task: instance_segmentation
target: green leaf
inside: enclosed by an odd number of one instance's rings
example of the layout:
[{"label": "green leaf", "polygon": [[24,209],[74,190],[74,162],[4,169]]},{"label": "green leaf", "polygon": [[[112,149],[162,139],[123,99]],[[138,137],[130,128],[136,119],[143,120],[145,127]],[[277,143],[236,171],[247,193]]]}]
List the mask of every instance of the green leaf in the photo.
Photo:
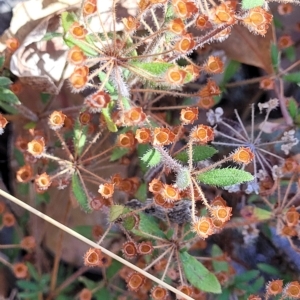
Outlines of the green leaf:
[{"label": "green leaf", "polygon": [[126,230],[132,231],[135,226],[136,226],[137,220],[136,218],[138,218],[137,216],[135,217],[133,215],[126,217],[123,221],[123,225]]},{"label": "green leaf", "polygon": [[73,228],[73,230],[87,238],[91,240],[93,239],[92,233],[92,229],[90,225],[79,225]]},{"label": "green leaf", "polygon": [[232,60],[231,60],[225,69],[223,77],[223,80],[221,85],[224,85],[229,82],[232,78],[238,71],[240,67],[240,63],[236,61]]},{"label": "green leaf", "polygon": [[[115,87],[113,85],[108,79],[105,85],[105,87],[109,94],[113,94],[116,93]],[[103,82],[106,80],[107,74],[102,71],[98,74],[98,76],[100,81]]]},{"label": "green leaf", "polygon": [[271,44],[271,58],[273,67],[276,72],[277,72],[280,64],[280,53],[278,48],[276,44]]},{"label": "green leaf", "polygon": [[283,51],[286,56],[290,62],[294,62],[296,59],[296,50],[294,46],[290,46],[290,47],[284,49]]},{"label": "green leaf", "polygon": [[4,102],[2,102],[0,100],[0,106],[2,109],[10,114],[15,115],[19,113],[19,111],[13,106],[10,105],[12,104],[8,104]]},{"label": "green leaf", "polygon": [[153,76],[158,76],[163,74],[166,73],[169,68],[174,67],[174,64],[163,62],[132,62],[131,65],[133,67],[136,69],[138,69],[142,72],[140,73],[148,73],[148,75]]},{"label": "green leaf", "polygon": [[163,238],[167,238],[166,237],[163,231],[159,228],[158,223],[156,218],[152,216],[144,214],[145,213],[141,213],[139,214],[140,218],[140,221],[138,225],[138,229],[133,229],[132,232],[137,235],[144,237],[150,237],[145,234],[142,233],[148,233],[148,234]]},{"label": "green leaf", "polygon": [[82,153],[84,147],[87,140],[87,138],[88,126],[86,125],[82,126],[78,120],[75,122],[74,131],[74,145],[76,154],[79,155]]},{"label": "green leaf", "polygon": [[30,129],[34,129],[36,126],[37,125],[36,122],[32,122],[34,121],[30,122],[29,122],[24,125],[23,128],[29,130]]},{"label": "green leaf", "polygon": [[104,287],[98,291],[92,295],[94,296],[93,297],[97,298],[96,299],[96,300],[111,299],[111,294],[109,290],[105,287]]},{"label": "green leaf", "polygon": [[118,131],[117,127],[111,118],[110,112],[110,108],[108,107],[104,108],[101,111],[106,123],[107,127],[110,132],[116,132]]},{"label": "green leaf", "polygon": [[283,76],[284,80],[295,83],[298,83],[299,85],[300,81],[300,71],[298,72],[296,72],[288,74]]},{"label": "green leaf", "polygon": [[259,276],[259,271],[257,270],[250,270],[252,271],[247,271],[241,274],[236,275],[234,280],[235,284],[238,284],[244,282],[248,282],[254,279]]},{"label": "green leaf", "polygon": [[[220,272],[223,271],[227,272],[229,267],[228,262],[224,261],[218,261],[218,259],[213,259],[212,262],[213,267],[216,272]],[[212,247],[212,258],[217,257],[219,257],[223,255],[223,251],[220,248],[220,247],[215,244]]]},{"label": "green leaf", "polygon": [[139,200],[142,202],[145,202],[147,198],[147,187],[146,183],[141,183],[137,191],[134,196]]},{"label": "green leaf", "polygon": [[151,149],[145,153],[141,159],[144,162],[150,167],[153,167],[157,165],[161,162],[161,155],[157,150],[152,148],[153,149]]},{"label": "green leaf", "polygon": [[2,69],[5,61],[5,56],[3,55],[1,56],[0,57],[0,69]]},{"label": "green leaf", "polygon": [[258,6],[262,6],[264,4],[264,0],[242,0],[242,8],[245,9],[251,9]]},{"label": "green leaf", "polygon": [[124,206],[122,205],[113,205],[110,207],[109,220],[111,222],[112,222],[116,220],[119,216],[121,216],[124,210]]},{"label": "green leaf", "polygon": [[11,84],[12,82],[9,78],[0,76],[0,86],[7,86]]},{"label": "green leaf", "polygon": [[195,258],[184,251],[180,253],[181,264],[183,268],[185,275],[189,282],[195,287],[203,291],[217,294],[221,294],[221,287],[215,275],[209,271],[206,267]]},{"label": "green leaf", "polygon": [[61,15],[61,21],[64,32],[66,33],[72,25],[72,24],[78,20],[76,14],[73,12],[63,12]]},{"label": "green leaf", "polygon": [[91,211],[89,204],[88,198],[84,190],[81,182],[79,177],[77,173],[74,173],[72,177],[72,191],[81,208],[85,211],[87,212]]},{"label": "green leaf", "polygon": [[128,148],[121,148],[117,147],[119,148],[114,148],[110,157],[110,161],[115,161],[119,159],[125,155],[128,154],[129,150]]},{"label": "green leaf", "polygon": [[36,197],[36,205],[45,204],[49,203],[50,201],[50,196],[49,192],[46,192],[42,194],[37,194]]},{"label": "green leaf", "polygon": [[59,37],[63,37],[63,34],[62,33],[54,32],[47,32],[42,39],[44,41],[48,41],[54,38]]},{"label": "green leaf", "polygon": [[3,101],[7,103],[8,104],[17,104],[15,105],[21,104],[21,103],[18,98],[11,90],[4,88],[0,87],[0,101]]},{"label": "green leaf", "polygon": [[76,45],[77,46],[83,51],[85,55],[89,56],[94,57],[100,54],[92,48],[87,45],[87,43],[82,41],[75,38],[69,34],[64,38],[64,40],[68,47],[70,47],[70,48]]},{"label": "green leaf", "polygon": [[[193,162],[197,162],[202,161],[211,157],[218,152],[214,147],[205,145],[196,145],[198,146],[193,146]],[[176,159],[181,161],[185,163],[187,163],[189,158],[187,150],[186,150],[179,153],[175,156]]]},{"label": "green leaf", "polygon": [[45,104],[50,100],[51,96],[50,94],[46,93],[41,93],[40,96],[41,101],[44,105]]},{"label": "green leaf", "polygon": [[24,166],[25,164],[23,153],[18,149],[16,148],[13,149],[14,155],[14,156],[18,164],[18,166]]},{"label": "green leaf", "polygon": [[288,104],[288,112],[294,121],[298,114],[298,105],[295,99],[294,98],[290,98],[292,99],[289,99]]},{"label": "green leaf", "polygon": [[245,171],[234,168],[224,168],[220,169],[216,169],[205,172],[197,175],[197,180],[202,183],[209,185],[211,185],[221,187],[230,186],[235,184],[239,184],[245,182],[253,180],[254,178],[250,173]]},{"label": "green leaf", "polygon": [[253,217],[260,221],[267,220],[272,218],[272,212],[255,206],[253,209]]},{"label": "green leaf", "polygon": [[140,159],[147,151],[151,149],[150,145],[146,144],[138,144],[137,148],[137,152],[139,159],[139,165],[143,173],[146,173],[149,168],[146,162],[145,162],[141,159]]},{"label": "green leaf", "polygon": [[85,277],[81,276],[78,279],[79,282],[83,283],[86,288],[90,290],[92,290],[96,288],[96,287],[100,284],[96,282]]},{"label": "green leaf", "polygon": [[106,276],[107,280],[109,280],[119,272],[119,271],[123,266],[123,264],[116,260],[113,260],[111,264],[106,270]]},{"label": "green leaf", "polygon": [[19,294],[18,292],[18,297],[22,299],[29,299],[36,300],[40,299],[38,297],[39,292],[20,292]]},{"label": "green leaf", "polygon": [[279,276],[280,278],[281,274],[280,271],[276,268],[268,264],[264,263],[258,263],[257,265],[258,269],[265,273],[272,275]]},{"label": "green leaf", "polygon": [[26,265],[28,269],[28,271],[30,275],[34,280],[38,282],[40,279],[40,277],[37,271],[34,266],[30,263],[27,262]]},{"label": "green leaf", "polygon": [[27,290],[33,292],[33,291],[36,292],[40,290],[40,288],[38,284],[38,283],[25,280],[18,280],[16,283],[18,287],[24,290]]},{"label": "green leaf", "polygon": [[190,177],[190,173],[188,169],[189,168],[184,167],[179,169],[176,175],[176,179],[175,183],[180,190],[183,190],[189,186],[191,180]]}]

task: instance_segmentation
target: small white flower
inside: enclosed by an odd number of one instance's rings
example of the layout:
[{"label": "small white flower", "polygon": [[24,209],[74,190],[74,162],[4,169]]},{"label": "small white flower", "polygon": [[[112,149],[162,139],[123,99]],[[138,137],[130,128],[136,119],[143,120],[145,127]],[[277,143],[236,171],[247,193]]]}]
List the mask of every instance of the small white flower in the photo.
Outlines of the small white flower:
[{"label": "small white flower", "polygon": [[260,112],[261,113],[263,109],[266,109],[268,113],[269,112],[278,107],[279,103],[279,100],[277,99],[272,99],[267,102],[263,103],[258,103],[258,105]]},{"label": "small white flower", "polygon": [[283,175],[282,168],[277,165],[274,165],[272,168],[272,176],[274,180],[278,178],[281,178]]},{"label": "small white flower", "polygon": [[207,119],[210,124],[211,125],[213,126],[214,125],[221,122],[222,120],[221,116],[222,116],[224,112],[222,108],[221,107],[217,107],[214,112],[211,108],[207,113]]},{"label": "small white flower", "polygon": [[251,181],[247,183],[247,187],[245,191],[246,194],[252,194],[254,192],[256,194],[260,193],[259,192],[259,186],[257,182],[255,181]]},{"label": "small white flower", "polygon": [[236,185],[226,186],[223,188],[229,192],[229,193],[233,193],[241,191],[240,190],[240,184],[234,184]]},{"label": "small white flower", "polygon": [[242,232],[244,243],[245,245],[249,245],[254,243],[258,237],[259,235],[259,231],[256,226],[256,224],[249,224],[251,225],[247,225],[243,226]]}]

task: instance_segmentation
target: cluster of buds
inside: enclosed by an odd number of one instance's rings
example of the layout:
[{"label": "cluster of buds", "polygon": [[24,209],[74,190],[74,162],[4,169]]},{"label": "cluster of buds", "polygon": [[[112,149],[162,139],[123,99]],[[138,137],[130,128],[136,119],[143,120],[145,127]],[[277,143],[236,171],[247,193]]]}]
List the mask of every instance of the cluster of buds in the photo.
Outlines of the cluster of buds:
[{"label": "cluster of buds", "polygon": [[227,206],[226,201],[222,197],[218,196],[212,201],[209,211],[210,211],[211,217],[203,216],[197,219],[193,224],[193,231],[197,233],[197,235],[203,239],[205,239],[211,235],[215,233],[220,231],[224,226],[226,222],[230,220],[232,208]]}]

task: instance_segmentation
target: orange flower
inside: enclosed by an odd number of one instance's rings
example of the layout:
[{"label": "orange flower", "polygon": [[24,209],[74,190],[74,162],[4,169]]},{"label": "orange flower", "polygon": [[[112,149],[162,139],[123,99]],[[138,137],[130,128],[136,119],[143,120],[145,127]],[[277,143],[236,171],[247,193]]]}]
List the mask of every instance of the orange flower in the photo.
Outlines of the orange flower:
[{"label": "orange flower", "polygon": [[127,277],[127,283],[129,290],[136,291],[137,291],[142,287],[145,282],[145,277],[142,275],[138,273],[135,272],[131,274],[130,274],[128,279]]},{"label": "orange flower", "polygon": [[13,272],[16,278],[21,279],[23,279],[27,277],[28,273],[28,267],[23,263],[15,263],[13,266]]},{"label": "orange flower", "polygon": [[203,98],[210,98],[210,97],[219,95],[221,92],[219,88],[215,82],[209,79],[205,87],[200,90],[199,92],[199,96]]},{"label": "orange flower", "polygon": [[289,47],[293,45],[294,43],[291,37],[292,36],[286,35],[281,36],[278,40],[278,45],[279,49],[284,49]]},{"label": "orange flower", "polygon": [[169,69],[168,70],[166,74],[166,81],[172,84],[180,85],[184,83],[184,80],[187,74],[186,73],[184,70],[180,69],[177,67],[173,67]]},{"label": "orange flower", "polygon": [[192,130],[191,134],[191,138],[198,142],[205,143],[205,144],[213,140],[214,138],[214,131],[212,127],[204,125],[200,125],[198,126]]},{"label": "orange flower", "polygon": [[231,25],[235,23],[236,20],[235,17],[234,13],[230,6],[228,6],[224,3],[221,4],[215,8],[212,8],[211,11],[212,17],[212,21],[216,24],[227,24]]},{"label": "orange flower", "polygon": [[140,24],[134,17],[130,16],[126,18],[123,18],[122,20],[123,23],[125,27],[126,32],[127,31],[135,31],[140,25]]},{"label": "orange flower", "polygon": [[28,143],[27,150],[30,154],[37,158],[40,158],[43,154],[45,151],[45,142],[43,137],[37,137],[32,140],[32,141]]},{"label": "orange flower", "polygon": [[255,155],[253,153],[250,149],[251,148],[245,147],[240,147],[233,153],[232,158],[232,160],[238,163],[245,164],[245,165],[250,163],[253,159]]},{"label": "orange flower", "polygon": [[[192,287],[191,287],[187,285],[182,285],[177,288],[177,289],[188,296],[192,296],[193,292],[193,291]],[[183,300],[185,299],[179,296],[177,296],[177,299],[179,300]]]},{"label": "orange flower", "polygon": [[211,214],[214,218],[223,222],[223,223],[228,221],[230,218],[232,214],[231,213],[232,209],[231,207],[223,206],[212,206],[211,211],[210,209]]},{"label": "orange flower", "polygon": [[176,135],[167,128],[156,128],[154,129],[153,138],[153,145],[168,145],[174,141],[176,136],[174,136]]},{"label": "orange flower", "polygon": [[151,292],[151,295],[154,300],[166,300],[168,295],[168,293],[166,289],[162,287],[158,286],[157,286],[153,288]]},{"label": "orange flower", "polygon": [[296,226],[298,224],[299,220],[299,211],[298,213],[295,207],[290,207],[286,213],[285,214],[285,219],[287,223],[288,226]]},{"label": "orange flower", "polygon": [[212,221],[210,218],[206,217],[200,217],[193,225],[193,231],[197,233],[198,236],[204,239],[213,234],[213,228]]},{"label": "orange flower", "polygon": [[138,143],[143,144],[149,143],[151,140],[151,133],[150,129],[146,128],[140,128],[142,129],[137,129],[136,131],[135,138],[137,139]]},{"label": "orange flower", "polygon": [[85,288],[83,289],[82,289],[79,295],[79,300],[91,300],[92,298],[92,293],[89,289]]},{"label": "orange flower", "polygon": [[174,10],[177,16],[181,18],[189,18],[194,14],[198,12],[198,9],[195,3],[187,1],[188,0],[173,0],[172,2]]},{"label": "orange flower", "polygon": [[203,30],[211,27],[211,22],[210,24],[208,16],[204,15],[199,15],[196,20],[196,23],[195,24],[198,29]]},{"label": "orange flower", "polygon": [[67,59],[68,59],[69,62],[75,65],[81,65],[86,59],[86,57],[83,52],[78,46],[75,46],[69,50]]},{"label": "orange flower", "polygon": [[146,115],[141,107],[134,107],[129,110],[124,112],[124,124],[127,126],[142,125],[146,118]]},{"label": "orange flower", "polygon": [[186,33],[185,26],[184,22],[179,18],[171,20],[168,26],[170,31],[176,34],[181,35],[185,34]]},{"label": "orange flower", "polygon": [[147,241],[148,242],[143,242],[138,244],[137,249],[138,253],[141,255],[147,255],[152,253],[154,249],[151,242]]},{"label": "orange flower", "polygon": [[161,192],[163,197],[168,200],[172,202],[174,201],[178,201],[180,199],[180,195],[179,190],[175,187],[171,185],[165,184],[164,184]]},{"label": "orange flower", "polygon": [[85,39],[86,36],[88,32],[84,27],[84,26],[79,24],[78,22],[74,22],[69,29],[69,31],[74,38],[81,39]]},{"label": "orange flower", "polygon": [[101,112],[102,108],[106,108],[109,103],[110,103],[111,99],[110,95],[103,91],[99,91],[87,97],[84,102],[87,107],[88,107],[90,112],[93,113]]},{"label": "orange flower", "polygon": [[53,111],[49,117],[48,122],[49,126],[52,130],[56,130],[61,129],[64,125],[64,121],[66,117],[61,111]]},{"label": "orange flower", "polygon": [[266,90],[273,90],[274,88],[274,80],[269,78],[264,78],[266,79],[262,79],[260,82],[260,88]]},{"label": "orange flower", "polygon": [[194,107],[190,108],[188,107],[186,108],[181,110],[180,119],[181,120],[183,124],[187,125],[188,124],[193,124],[198,118],[198,108]]},{"label": "orange flower", "polygon": [[97,10],[96,1],[91,1],[87,0],[89,1],[85,1],[83,5],[83,14],[84,16],[88,16],[95,13]]},{"label": "orange flower", "polygon": [[15,220],[16,222],[14,215],[11,213],[7,212],[3,214],[2,221],[3,226],[7,227],[11,227],[15,225]]},{"label": "orange flower", "polygon": [[222,61],[219,57],[211,56],[209,56],[208,60],[204,66],[205,71],[209,73],[215,74],[222,73],[224,69],[224,65]]},{"label": "orange flower", "polygon": [[135,257],[136,257],[137,253],[137,248],[135,243],[131,241],[129,241],[125,242],[122,246],[122,250],[123,254],[127,259],[131,259]]},{"label": "orange flower", "polygon": [[277,10],[278,8],[278,13],[281,15],[285,15],[289,14],[293,11],[293,7],[291,3],[281,3],[283,4],[279,4]]},{"label": "orange flower", "polygon": [[192,81],[196,80],[200,75],[200,68],[192,64],[190,64],[186,66],[183,69],[185,72],[191,75],[192,75]]},{"label": "orange flower", "polygon": [[281,234],[284,236],[290,237],[297,236],[298,234],[296,230],[295,229],[295,228],[287,226],[284,226],[281,230]]},{"label": "orange flower", "polygon": [[102,264],[102,261],[103,255],[100,249],[92,248],[91,248],[85,253],[84,258],[84,264],[87,266],[92,266],[90,267],[98,266]]},{"label": "orange flower", "polygon": [[300,285],[298,281],[295,281],[288,283],[284,289],[284,295],[287,297],[294,299],[299,299],[300,297]]},{"label": "orange flower", "polygon": [[133,148],[135,144],[135,141],[133,133],[130,130],[129,132],[122,134],[118,135],[117,146],[124,148]]},{"label": "orange flower", "polygon": [[249,30],[261,35],[265,35],[269,26],[271,23],[273,18],[272,14],[268,13],[267,11],[260,7],[256,7],[251,9],[250,10],[248,16],[247,15],[244,19],[243,17],[243,22],[249,29]]},{"label": "orange flower", "polygon": [[209,97],[207,98],[201,98],[198,103],[198,105],[199,107],[204,109],[208,109],[212,108],[215,104],[214,100],[212,99],[214,98]]},{"label": "orange flower", "polygon": [[186,53],[193,49],[195,47],[195,43],[192,34],[186,34],[182,36],[180,40],[176,43],[174,47],[177,51],[182,53]]},{"label": "orange flower", "polygon": [[277,295],[281,293],[282,293],[283,287],[283,281],[281,280],[273,280],[269,282],[266,287],[266,293],[268,296],[273,295]]},{"label": "orange flower", "polygon": [[7,49],[9,49],[10,52],[14,52],[18,49],[20,45],[19,41],[15,38],[10,38],[5,41],[5,42]]},{"label": "orange flower", "polygon": [[69,81],[71,85],[74,90],[74,92],[79,91],[85,88],[88,81],[89,68],[86,66],[78,66],[80,67],[76,67],[74,71],[69,78]]},{"label": "orange flower", "polygon": [[46,173],[45,172],[40,175],[38,175],[35,179],[35,183],[38,188],[38,189],[43,190],[47,190],[50,186],[52,182],[50,176]]},{"label": "orange flower", "polygon": [[107,199],[112,197],[114,192],[114,185],[110,183],[106,183],[104,184],[100,184],[98,191],[98,193],[100,193],[104,198],[108,198]]},{"label": "orange flower", "polygon": [[27,236],[22,239],[20,243],[21,247],[22,248],[27,250],[34,249],[36,246],[36,242],[34,237],[32,236]]},{"label": "orange flower", "polygon": [[33,174],[33,171],[30,165],[25,165],[18,170],[16,174],[16,178],[18,182],[23,183],[29,182],[32,178]]}]

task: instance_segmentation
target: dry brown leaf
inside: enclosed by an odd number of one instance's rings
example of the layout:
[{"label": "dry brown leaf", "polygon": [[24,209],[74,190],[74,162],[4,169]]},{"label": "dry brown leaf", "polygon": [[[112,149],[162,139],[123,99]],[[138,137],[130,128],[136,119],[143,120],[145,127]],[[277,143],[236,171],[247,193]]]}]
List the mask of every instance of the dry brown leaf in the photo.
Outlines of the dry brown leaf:
[{"label": "dry brown leaf", "polygon": [[273,39],[272,28],[270,27],[265,37],[264,37],[250,33],[248,29],[240,25],[236,25],[232,27],[232,31],[228,39],[221,43],[216,43],[211,46],[214,48],[224,50],[226,54],[229,58],[242,63],[259,67],[265,70],[269,74],[273,73],[273,69],[271,59],[271,43]]}]

